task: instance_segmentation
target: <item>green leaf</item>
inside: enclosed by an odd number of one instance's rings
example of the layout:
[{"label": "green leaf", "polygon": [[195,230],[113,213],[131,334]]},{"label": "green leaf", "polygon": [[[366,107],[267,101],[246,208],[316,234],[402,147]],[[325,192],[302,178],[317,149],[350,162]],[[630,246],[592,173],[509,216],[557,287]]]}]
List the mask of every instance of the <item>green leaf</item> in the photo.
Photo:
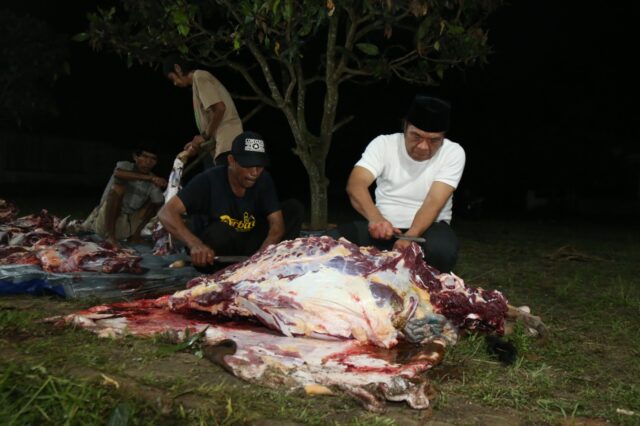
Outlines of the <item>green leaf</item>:
[{"label": "green leaf", "polygon": [[452,35],[459,35],[464,33],[465,31],[464,27],[456,25],[449,25],[448,28],[448,33]]},{"label": "green leaf", "polygon": [[286,20],[290,20],[293,14],[293,4],[292,0],[286,0],[283,12],[283,15]]},{"label": "green leaf", "polygon": [[379,49],[376,45],[369,43],[357,43],[356,46],[359,50],[366,54],[371,56],[375,56],[379,55]]},{"label": "green leaf", "polygon": [[430,16],[423,19],[418,28],[416,36],[417,40],[423,40],[432,26],[433,19]]},{"label": "green leaf", "polygon": [[185,334],[185,340],[182,342],[174,345],[162,347],[157,351],[161,354],[167,354],[177,352],[186,349],[190,348],[204,337],[208,328],[207,325],[202,331],[189,336]]},{"label": "green leaf", "polygon": [[130,410],[129,406],[125,403],[120,403],[115,407],[111,413],[107,422],[107,426],[127,426],[130,416]]},{"label": "green leaf", "polygon": [[440,47],[440,42],[439,40],[434,43],[434,49],[437,51],[439,51],[441,46]]},{"label": "green leaf", "polygon": [[186,36],[188,35],[190,31],[190,27],[187,25],[179,25],[177,27],[179,35]]},{"label": "green leaf", "polygon": [[89,38],[89,34],[85,32],[82,32],[75,35],[71,38],[73,41],[80,42],[84,42],[88,40]]},{"label": "green leaf", "polygon": [[272,13],[275,15],[279,6],[280,2],[280,0],[275,0],[272,7]]},{"label": "green leaf", "polygon": [[182,10],[174,9],[172,15],[173,20],[175,24],[179,25],[188,22],[188,19],[186,14],[184,10]]}]

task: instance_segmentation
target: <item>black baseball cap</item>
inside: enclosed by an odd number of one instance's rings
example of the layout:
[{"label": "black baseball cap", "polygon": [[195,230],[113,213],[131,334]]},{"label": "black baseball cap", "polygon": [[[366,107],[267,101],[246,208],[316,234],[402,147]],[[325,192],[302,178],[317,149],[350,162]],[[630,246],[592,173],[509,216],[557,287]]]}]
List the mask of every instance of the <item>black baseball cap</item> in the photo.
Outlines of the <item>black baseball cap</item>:
[{"label": "black baseball cap", "polygon": [[447,101],[436,97],[423,95],[416,95],[406,115],[406,121],[423,131],[430,132],[446,132],[449,127],[449,121],[451,106]]},{"label": "black baseball cap", "polygon": [[245,131],[236,137],[233,142],[232,145],[231,153],[240,166],[245,167],[268,166],[270,163],[266,150],[266,146],[262,136],[257,133],[249,131]]}]

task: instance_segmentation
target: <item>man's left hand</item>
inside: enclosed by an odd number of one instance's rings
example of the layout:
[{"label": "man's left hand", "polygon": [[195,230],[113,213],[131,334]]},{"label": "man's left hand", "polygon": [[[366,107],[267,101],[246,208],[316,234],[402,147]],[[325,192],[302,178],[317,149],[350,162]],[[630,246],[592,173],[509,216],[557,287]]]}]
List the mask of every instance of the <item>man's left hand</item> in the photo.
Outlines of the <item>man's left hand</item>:
[{"label": "man's left hand", "polygon": [[167,182],[164,178],[156,176],[151,177],[151,181],[152,183],[160,188],[164,188],[167,186]]},{"label": "man's left hand", "polygon": [[408,240],[402,240],[398,239],[394,244],[393,249],[394,250],[398,251],[402,249],[404,249],[412,244],[412,242]]}]

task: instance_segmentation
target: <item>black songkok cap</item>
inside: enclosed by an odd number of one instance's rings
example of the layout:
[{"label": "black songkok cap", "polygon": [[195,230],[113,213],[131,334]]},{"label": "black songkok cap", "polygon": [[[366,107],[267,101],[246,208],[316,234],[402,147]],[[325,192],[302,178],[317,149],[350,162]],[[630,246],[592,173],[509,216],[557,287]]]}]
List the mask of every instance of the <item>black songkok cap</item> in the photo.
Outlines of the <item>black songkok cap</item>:
[{"label": "black songkok cap", "polygon": [[446,132],[449,127],[449,120],[451,107],[448,102],[438,98],[424,95],[416,95],[406,115],[406,121],[423,131],[430,132]]}]

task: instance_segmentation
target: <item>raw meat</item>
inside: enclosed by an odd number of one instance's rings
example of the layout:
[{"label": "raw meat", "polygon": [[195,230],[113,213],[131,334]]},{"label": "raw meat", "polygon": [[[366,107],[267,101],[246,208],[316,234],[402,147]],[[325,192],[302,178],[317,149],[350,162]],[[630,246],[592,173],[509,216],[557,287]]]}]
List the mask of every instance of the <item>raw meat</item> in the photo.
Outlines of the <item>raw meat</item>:
[{"label": "raw meat", "polygon": [[[188,160],[188,152],[182,151],[175,158],[164,195],[165,203],[169,201],[172,197],[178,193],[181,188],[181,181],[183,172],[185,165]],[[162,225],[156,217],[151,233],[154,244],[153,254],[157,256],[163,256],[174,252],[174,245],[172,237]]]},{"label": "raw meat", "polygon": [[139,265],[141,257],[136,255],[132,250],[114,247],[107,243],[100,244],[89,241],[83,241],[76,238],[66,238],[37,250],[36,254],[44,271],[66,273],[71,272],[84,271],[110,273],[123,272],[140,273],[141,269]]},{"label": "raw meat", "polygon": [[[308,393],[343,391],[360,399],[369,410],[382,410],[385,400],[405,401],[415,409],[428,408],[428,381],[423,373],[441,361],[446,345],[455,343],[460,328],[501,333],[508,313],[507,301],[500,292],[466,287],[460,278],[452,274],[442,274],[424,263],[420,247],[414,244],[399,252],[382,252],[373,248],[360,248],[344,239],[336,241],[328,237],[309,237],[269,246],[246,261],[229,267],[213,275],[196,278],[188,283],[188,289],[158,299],[98,306],[65,317],[62,321],[79,325],[103,336],[115,336],[129,333],[146,337],[159,333],[172,336],[178,341],[193,333],[203,332],[206,354],[235,375],[249,381],[270,386],[284,386],[291,389],[305,389]],[[515,315],[528,317],[528,312],[520,311]]]},{"label": "raw meat", "polygon": [[[13,219],[14,213],[4,214],[5,210],[15,212],[15,207],[4,200],[0,200],[0,265],[26,264],[39,265],[44,271],[64,273],[85,271],[110,273],[121,272],[130,272],[135,273],[142,272],[139,264],[142,259],[131,250],[115,247],[107,243],[97,243],[88,239],[72,238],[66,233],[69,223],[66,218],[60,219],[43,210],[39,213]],[[11,218],[6,220],[1,218]]]},{"label": "raw meat", "polygon": [[225,269],[214,275],[195,278],[187,285],[188,289],[174,294],[169,300],[170,307],[176,310],[193,309],[207,311],[215,315],[252,318],[287,336],[305,336],[325,338],[350,338],[384,347],[394,347],[400,335],[411,342],[425,343],[439,337],[452,344],[456,341],[458,328],[502,332],[508,303],[500,292],[466,287],[461,279],[451,274],[441,274],[424,262],[421,249],[416,243],[399,252],[395,251],[382,252],[374,248],[361,248],[344,239],[337,241],[327,236],[296,239],[271,246],[246,261]]},{"label": "raw meat", "polygon": [[11,221],[14,219],[17,213],[17,209],[15,205],[3,199],[0,199],[0,224]]},{"label": "raw meat", "polygon": [[[200,312],[177,313],[170,310],[167,304],[168,296],[157,299],[97,306],[65,317],[61,321],[88,329],[103,337],[114,337],[129,334],[149,337],[160,333],[166,336],[173,336],[176,341],[184,340],[187,333],[191,335],[204,331],[205,355],[220,364],[233,374],[248,381],[271,387],[302,388],[308,393],[343,391],[354,396],[370,410],[379,411],[384,410],[384,401],[406,401],[409,406],[416,409],[428,409],[430,385],[423,373],[442,360],[444,344],[438,341],[422,346],[410,345],[387,349],[361,344],[356,340],[346,339],[329,341],[303,337],[286,337],[259,326],[248,323],[228,322],[220,323],[206,313]],[[53,322],[61,319],[52,317]]]}]

